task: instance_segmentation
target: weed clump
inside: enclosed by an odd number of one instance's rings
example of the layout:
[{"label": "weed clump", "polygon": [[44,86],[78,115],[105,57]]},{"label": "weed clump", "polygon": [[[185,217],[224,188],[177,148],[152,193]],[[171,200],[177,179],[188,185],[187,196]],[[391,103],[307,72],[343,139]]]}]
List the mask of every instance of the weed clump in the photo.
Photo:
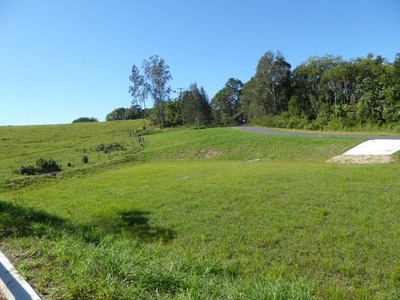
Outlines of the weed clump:
[{"label": "weed clump", "polygon": [[146,129],[144,128],[143,130],[139,130],[134,132],[135,135],[138,136],[149,135],[162,132],[163,131],[161,131],[154,129],[150,128],[152,129]]},{"label": "weed clump", "polygon": [[106,145],[102,143],[95,148],[96,151],[102,151],[107,154],[108,153],[114,151],[123,151],[127,149],[122,145],[118,143],[113,143]]}]

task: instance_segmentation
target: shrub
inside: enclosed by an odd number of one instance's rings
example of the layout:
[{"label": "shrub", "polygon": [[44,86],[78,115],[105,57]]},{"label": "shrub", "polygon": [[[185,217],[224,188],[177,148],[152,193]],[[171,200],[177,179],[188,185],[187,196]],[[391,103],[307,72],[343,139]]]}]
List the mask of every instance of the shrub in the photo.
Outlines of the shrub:
[{"label": "shrub", "polygon": [[103,143],[99,144],[95,149],[97,151],[103,151],[107,148],[106,147]]},{"label": "shrub", "polygon": [[102,143],[95,148],[96,151],[104,151],[102,152],[106,153],[114,151],[122,151],[127,149],[122,145],[118,143],[112,143],[108,145],[105,145]]},{"label": "shrub", "polygon": [[88,155],[87,157],[86,155],[82,157],[82,162],[85,164],[89,162],[89,160]]},{"label": "shrub", "polygon": [[287,121],[286,128],[293,129],[303,129],[308,124],[308,120],[306,118],[298,117],[290,117]]},{"label": "shrub", "polygon": [[92,118],[86,117],[80,117],[80,118],[73,120],[72,124],[73,123],[78,123],[93,122],[98,122],[97,118],[91,117]]},{"label": "shrub", "polygon": [[25,166],[21,166],[20,170],[19,168],[19,173],[22,175],[35,175],[37,173],[37,169],[33,166],[31,165],[27,165]]},{"label": "shrub", "polygon": [[19,169],[19,173],[22,175],[32,175],[49,173],[61,171],[61,167],[55,160],[51,159],[46,159],[40,158],[40,159],[36,161],[36,166],[29,165],[23,166]]},{"label": "shrub", "polygon": [[61,167],[59,166],[55,160],[51,159],[45,159],[41,158],[36,162],[36,166],[38,170],[38,173],[46,173],[57,172],[61,171]]}]

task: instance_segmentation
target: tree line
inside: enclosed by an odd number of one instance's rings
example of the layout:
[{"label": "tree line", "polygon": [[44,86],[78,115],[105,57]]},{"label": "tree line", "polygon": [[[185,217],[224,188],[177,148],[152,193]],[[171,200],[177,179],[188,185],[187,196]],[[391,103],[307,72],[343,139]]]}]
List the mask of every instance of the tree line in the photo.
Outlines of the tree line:
[{"label": "tree line", "polygon": [[[292,70],[291,66],[280,52],[275,53],[268,51],[259,60],[253,77],[246,84],[235,78],[230,78],[210,101],[203,87],[198,87],[196,83],[191,84],[187,89],[180,92],[178,97],[170,99],[171,90],[169,83],[172,79],[169,67],[162,58],[155,56],[143,61],[141,74],[138,67],[134,65],[130,77],[129,93],[132,97],[132,108],[120,108],[107,115],[107,120],[142,118],[151,120],[162,128],[170,126],[185,125],[203,126],[214,125],[226,126],[247,123],[290,128],[323,129],[323,128],[340,129],[358,126],[391,126],[400,125],[400,54],[396,55],[394,61],[390,62],[379,55],[368,54],[365,58],[346,60],[339,56],[328,55],[321,57],[313,56]],[[146,108],[146,101],[150,95],[154,104],[150,109]]]},{"label": "tree line", "polygon": [[348,61],[344,60],[339,56],[312,57],[290,72],[290,66],[279,53],[275,57],[270,51],[263,56],[258,65],[256,74],[244,87],[243,95],[248,115],[254,119],[261,118],[265,115],[278,115],[294,120],[298,123],[307,125],[314,129],[328,125],[334,129],[335,126],[341,128],[372,124],[379,126],[386,125],[392,125],[398,122],[400,113],[400,54],[397,54],[394,62],[390,63],[379,55],[375,57],[371,54],[364,58],[359,58]]}]

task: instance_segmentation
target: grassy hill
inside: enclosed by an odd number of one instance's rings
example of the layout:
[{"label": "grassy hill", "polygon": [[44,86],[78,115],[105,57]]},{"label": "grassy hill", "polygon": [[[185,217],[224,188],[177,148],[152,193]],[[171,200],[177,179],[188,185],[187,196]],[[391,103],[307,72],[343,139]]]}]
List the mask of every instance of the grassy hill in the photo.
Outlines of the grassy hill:
[{"label": "grassy hill", "polygon": [[[143,145],[139,145],[136,134],[141,126],[139,121],[20,127],[0,127],[0,172],[2,182],[0,200],[0,249],[10,256],[37,291],[49,299],[157,299],[288,299],[398,298],[400,293],[399,210],[398,162],[387,165],[350,165],[328,164],[326,160],[358,144],[360,139],[268,136],[249,133],[230,128],[184,129],[164,131],[148,130]],[[28,178],[14,173],[21,165],[34,163],[38,158],[53,158],[60,162],[64,170],[55,177],[43,175]],[[124,150],[96,151],[100,145],[120,144]],[[83,155],[90,157],[88,165],[80,162]]]}]

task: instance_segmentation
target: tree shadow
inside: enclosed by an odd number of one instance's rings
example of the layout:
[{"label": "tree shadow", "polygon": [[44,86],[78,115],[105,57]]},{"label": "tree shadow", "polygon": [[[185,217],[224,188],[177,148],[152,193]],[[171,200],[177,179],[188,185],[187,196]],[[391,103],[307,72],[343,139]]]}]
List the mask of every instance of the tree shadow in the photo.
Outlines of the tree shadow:
[{"label": "tree shadow", "polygon": [[122,223],[122,229],[129,232],[133,235],[138,237],[142,241],[150,242],[160,240],[164,242],[168,242],[174,239],[175,235],[174,231],[172,229],[164,228],[160,226],[150,226],[149,221],[148,215],[150,215],[150,212],[137,210],[130,210],[128,211],[124,211],[119,213]]},{"label": "tree shadow", "polygon": [[22,206],[22,205],[11,202],[4,201],[0,201],[0,238],[6,237],[12,235],[20,237],[23,236],[29,236],[34,234],[39,236],[45,233],[46,229],[50,226],[59,228],[65,226],[65,220],[55,215],[42,211],[36,210],[32,208]]},{"label": "tree shadow", "polygon": [[35,235],[36,236],[42,236],[49,233],[53,228],[57,231],[52,234],[64,233],[71,235],[78,236],[87,242],[97,244],[101,242],[102,238],[106,235],[112,234],[130,236],[144,242],[153,242],[157,241],[168,242],[175,238],[174,230],[157,226],[150,225],[148,216],[150,212],[135,210],[123,211],[117,214],[117,217],[110,217],[106,219],[97,219],[96,223],[88,224],[71,224],[65,219],[50,213],[21,205],[13,202],[3,201],[0,200],[0,240],[9,236],[22,237]]}]

